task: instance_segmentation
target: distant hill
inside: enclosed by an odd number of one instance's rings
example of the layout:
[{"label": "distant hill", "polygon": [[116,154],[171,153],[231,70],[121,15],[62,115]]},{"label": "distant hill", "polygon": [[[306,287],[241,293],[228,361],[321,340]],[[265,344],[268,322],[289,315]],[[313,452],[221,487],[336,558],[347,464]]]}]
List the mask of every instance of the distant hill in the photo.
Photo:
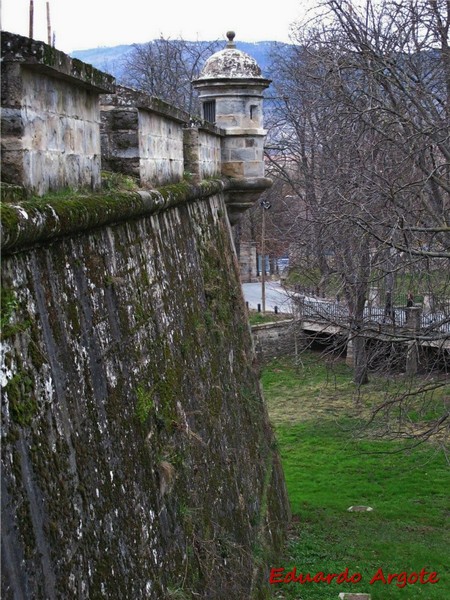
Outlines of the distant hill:
[{"label": "distant hill", "polygon": [[114,76],[118,79],[121,78],[123,71],[123,60],[128,53],[133,49],[133,45],[117,45],[119,46],[107,47],[100,47],[92,49],[74,51],[70,55],[86,63],[91,64],[98,69]]},{"label": "distant hill", "polygon": [[[133,50],[133,45],[119,45],[111,47],[100,47],[92,49],[75,51],[71,53],[72,57],[77,58],[101,70],[111,74],[120,80],[124,71],[123,62],[124,57]],[[264,74],[267,74],[270,58],[270,52],[273,45],[281,46],[286,45],[279,42],[263,41],[254,43],[246,42],[236,42],[237,48],[251,55],[259,64]]]}]

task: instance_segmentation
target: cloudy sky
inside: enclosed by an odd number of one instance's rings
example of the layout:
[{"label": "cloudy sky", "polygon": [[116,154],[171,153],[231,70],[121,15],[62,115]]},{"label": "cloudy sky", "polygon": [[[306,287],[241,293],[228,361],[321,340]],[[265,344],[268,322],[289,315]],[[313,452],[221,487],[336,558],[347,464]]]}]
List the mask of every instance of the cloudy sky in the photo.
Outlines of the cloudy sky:
[{"label": "cloudy sky", "polygon": [[[266,40],[289,41],[289,25],[294,21],[304,17],[307,9],[316,0],[280,0],[265,3],[261,0],[146,0],[50,0],[51,24],[56,36],[56,47],[66,52],[82,49],[145,42],[160,36],[169,37],[182,37],[187,40],[202,40],[224,39],[226,31],[231,29],[236,31],[236,38],[245,41],[261,41]],[[30,0],[2,0],[2,29],[28,36],[29,8]],[[46,0],[34,0],[34,38],[47,41],[46,15]]]}]

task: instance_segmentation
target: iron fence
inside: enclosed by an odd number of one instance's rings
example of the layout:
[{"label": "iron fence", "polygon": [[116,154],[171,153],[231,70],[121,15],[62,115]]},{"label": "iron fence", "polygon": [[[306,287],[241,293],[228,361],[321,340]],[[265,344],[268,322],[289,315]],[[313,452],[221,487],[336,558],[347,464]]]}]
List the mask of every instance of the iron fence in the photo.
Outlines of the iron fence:
[{"label": "iron fence", "polygon": [[[450,333],[450,311],[422,311],[417,315],[405,307],[395,305],[387,311],[381,307],[367,306],[363,313],[363,324],[392,325],[399,327],[413,327],[414,320],[418,319],[417,324],[423,333]],[[305,297],[295,297],[296,312],[304,319],[343,326],[349,326],[352,321],[352,317],[347,306],[340,302],[334,302],[319,300],[305,299]]]}]

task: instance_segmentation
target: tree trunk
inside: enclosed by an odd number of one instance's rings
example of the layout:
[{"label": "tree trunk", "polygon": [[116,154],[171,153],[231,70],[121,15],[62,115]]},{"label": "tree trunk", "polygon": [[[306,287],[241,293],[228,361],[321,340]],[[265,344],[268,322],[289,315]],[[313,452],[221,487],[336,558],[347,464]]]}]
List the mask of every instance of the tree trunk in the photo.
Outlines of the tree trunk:
[{"label": "tree trunk", "polygon": [[369,382],[368,375],[368,360],[366,346],[366,341],[364,337],[357,335],[353,338],[353,349],[354,371],[354,375],[353,380],[355,384],[359,386],[367,384]]}]

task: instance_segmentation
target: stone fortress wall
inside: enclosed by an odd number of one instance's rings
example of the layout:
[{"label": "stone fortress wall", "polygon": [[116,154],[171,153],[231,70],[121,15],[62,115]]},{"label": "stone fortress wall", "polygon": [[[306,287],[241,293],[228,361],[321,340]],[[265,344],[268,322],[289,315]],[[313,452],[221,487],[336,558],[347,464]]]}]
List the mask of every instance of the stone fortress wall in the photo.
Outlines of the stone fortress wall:
[{"label": "stone fortress wall", "polygon": [[[101,183],[100,167],[136,176],[143,187],[155,187],[181,181],[187,173],[197,181],[223,175],[240,179],[242,186],[232,185],[239,195],[239,206],[249,196],[249,205],[253,204],[252,190],[258,195],[271,184],[264,176],[262,145],[265,132],[259,127],[249,128],[249,118],[245,118],[241,130],[228,114],[217,120],[231,126],[230,131],[212,125],[143,92],[115,85],[113,78],[40,42],[4,32],[2,38],[2,181],[22,186],[30,193],[40,195],[61,189],[86,187],[99,191]],[[256,109],[241,99],[244,90],[241,83],[237,91],[239,100],[238,107],[256,113]],[[230,113],[230,99],[223,104]],[[234,204],[230,193],[229,204]]]},{"label": "stone fortress wall", "polygon": [[[177,596],[234,600],[266,597],[269,560],[281,550],[289,509],[280,463],[261,393],[229,223],[271,183],[263,178],[224,178],[219,152],[227,133],[209,125],[196,126],[175,109],[132,90],[120,90],[115,97],[113,79],[39,42],[4,33],[2,37],[3,170],[2,241],[2,598],[144,598],[160,600]],[[130,192],[100,192],[100,167],[107,165],[135,175],[144,187]],[[79,195],[66,190],[80,187]]]}]

